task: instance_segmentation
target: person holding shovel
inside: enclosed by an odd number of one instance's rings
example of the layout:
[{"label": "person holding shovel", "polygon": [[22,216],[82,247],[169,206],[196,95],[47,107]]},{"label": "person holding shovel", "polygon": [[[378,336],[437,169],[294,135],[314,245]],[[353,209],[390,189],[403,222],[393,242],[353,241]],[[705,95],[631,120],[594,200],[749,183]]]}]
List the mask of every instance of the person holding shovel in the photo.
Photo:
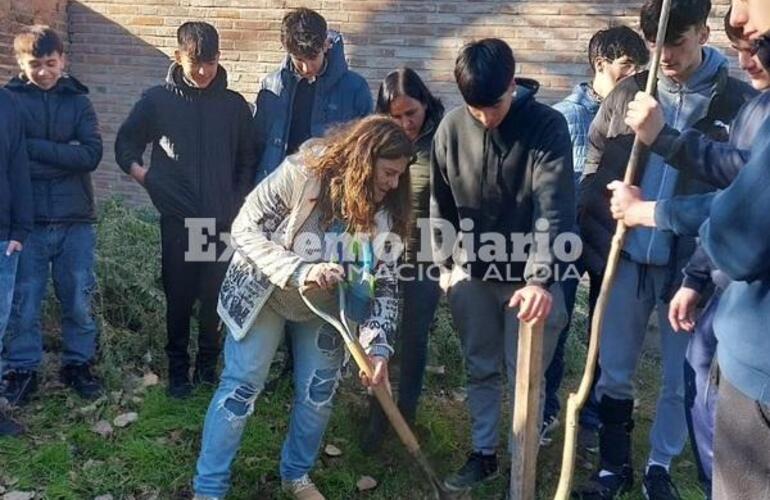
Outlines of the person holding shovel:
[{"label": "person holding shovel", "polygon": [[[406,236],[410,219],[410,186],[407,168],[413,153],[413,142],[396,122],[387,117],[375,116],[356,121],[302,147],[298,153],[289,157],[250,194],[233,224],[232,241],[235,253],[222,286],[218,310],[226,326],[225,367],[206,416],[194,485],[197,500],[224,497],[230,486],[230,467],[239,447],[244,427],[267,377],[272,360],[286,330],[293,339],[295,397],[288,432],[281,454],[280,471],[283,489],[297,500],[320,500],[324,498],[309,477],[329,419],[344,359],[344,343],[333,327],[323,322],[302,302],[299,287],[310,286],[331,290],[348,277],[337,255],[327,252],[341,236],[352,235],[355,241],[376,242],[389,235]],[[395,330],[398,311],[396,259],[377,252],[378,244],[373,245],[371,268],[359,274],[373,277],[365,286],[373,292],[366,307],[359,307],[359,337],[374,366],[373,378],[361,377],[365,384],[385,384],[388,378],[387,362],[392,351],[388,340]]]}]

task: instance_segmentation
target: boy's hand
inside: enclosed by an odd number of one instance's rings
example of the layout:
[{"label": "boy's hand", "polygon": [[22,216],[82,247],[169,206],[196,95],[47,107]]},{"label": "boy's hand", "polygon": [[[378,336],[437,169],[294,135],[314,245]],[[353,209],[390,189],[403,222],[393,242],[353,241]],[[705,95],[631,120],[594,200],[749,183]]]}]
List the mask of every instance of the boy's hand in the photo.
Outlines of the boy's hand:
[{"label": "boy's hand", "polygon": [[635,131],[641,142],[648,146],[654,142],[664,127],[665,121],[661,106],[654,98],[643,92],[637,92],[635,99],[628,104],[628,109],[624,120],[627,125]]},{"label": "boy's hand", "polygon": [[610,210],[614,219],[621,221],[628,227],[642,226],[649,227],[655,227],[654,215],[655,211],[655,202],[643,201],[641,195],[641,190],[635,186],[629,186],[621,181],[613,181],[607,185],[607,189],[613,192],[610,202]]},{"label": "boy's hand", "polygon": [[543,320],[547,318],[552,306],[552,297],[549,291],[542,287],[537,285],[528,285],[516,291],[511,298],[508,306],[512,308],[519,307],[518,319],[522,321],[529,322],[535,320]]},{"label": "boy's hand", "polygon": [[145,186],[145,177],[147,173],[148,169],[142,166],[137,163],[132,163],[129,173],[131,177],[135,179],[140,185]]},{"label": "boy's hand", "polygon": [[668,316],[669,321],[674,331],[683,331],[691,333],[694,329],[696,308],[700,298],[700,294],[694,290],[682,286],[676,293],[670,302]]},{"label": "boy's hand", "polygon": [[6,249],[5,254],[8,258],[9,257],[15,252],[20,252],[23,250],[23,246],[21,242],[13,240],[11,240],[8,245]]}]

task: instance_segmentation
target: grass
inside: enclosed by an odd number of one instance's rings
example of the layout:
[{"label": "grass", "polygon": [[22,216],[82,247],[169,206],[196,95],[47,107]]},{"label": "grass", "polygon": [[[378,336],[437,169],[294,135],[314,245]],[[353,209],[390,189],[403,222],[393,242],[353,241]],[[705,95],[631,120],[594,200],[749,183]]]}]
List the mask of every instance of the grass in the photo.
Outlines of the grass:
[{"label": "grass", "polygon": [[[110,494],[116,499],[162,499],[189,498],[204,416],[213,389],[198,388],[191,399],[181,402],[167,398],[162,385],[144,388],[140,379],[145,372],[163,373],[164,305],[159,282],[159,235],[154,215],[127,209],[117,202],[103,205],[99,229],[99,291],[97,303],[102,333],[99,371],[108,385],[109,393],[93,405],[77,398],[54,381],[59,344],[53,303],[47,306],[46,356],[43,388],[29,405],[13,413],[30,431],[22,438],[0,440],[0,486],[8,490],[35,491],[40,499],[84,499]],[[356,446],[368,405],[365,394],[350,373],[340,388],[326,440],[344,451],[340,458],[321,457],[312,476],[329,499],[420,499],[428,495],[420,472],[391,433],[381,453],[367,457]],[[455,397],[464,382],[459,346],[446,305],[442,302],[431,337],[430,364],[447,367],[444,375],[430,374],[418,417],[417,433],[428,456],[442,475],[462,464],[469,445],[469,423],[465,405]],[[277,470],[281,445],[287,428],[293,389],[288,380],[282,380],[274,393],[261,397],[247,425],[241,450],[234,464],[231,497],[235,499],[283,499]],[[648,452],[647,436],[654,410],[659,362],[656,352],[643,354],[638,371],[639,402],[634,452],[636,469],[641,469]],[[561,435],[551,445],[541,450],[538,481],[540,498],[551,498],[558,478],[561,449]],[[685,499],[702,499],[689,449],[674,465],[676,482]],[[585,354],[583,333],[570,336],[564,394],[577,386]],[[111,436],[103,437],[90,430],[98,420],[109,420],[126,411],[137,411],[139,420],[125,428],[116,428]],[[476,499],[501,499],[505,479],[501,478],[473,492]],[[575,332],[585,332],[585,291],[581,289],[573,328]],[[370,475],[379,482],[377,489],[359,494],[355,484],[361,475]],[[642,499],[639,488],[627,498]],[[578,480],[588,476],[588,470],[581,468]]]}]

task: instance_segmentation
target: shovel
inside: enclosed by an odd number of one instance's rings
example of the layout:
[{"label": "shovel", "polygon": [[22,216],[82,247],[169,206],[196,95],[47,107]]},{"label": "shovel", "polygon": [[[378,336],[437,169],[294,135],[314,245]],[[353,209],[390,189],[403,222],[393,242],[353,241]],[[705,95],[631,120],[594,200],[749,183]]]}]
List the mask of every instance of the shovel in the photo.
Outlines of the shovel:
[{"label": "shovel", "polygon": [[[456,500],[469,499],[469,491],[464,491],[457,492],[448,490],[440,479],[422,451],[416,437],[409,427],[392,398],[385,384],[379,384],[372,387],[372,391],[399,438],[425,474],[436,498],[440,500]],[[328,293],[315,287],[304,287],[300,289],[300,295],[307,306],[319,317],[335,328],[342,337],[347,349],[359,368],[363,372],[371,379],[374,374],[374,370],[368,357],[357,338],[350,329],[345,310],[345,293],[342,287],[338,285],[338,301],[332,313]],[[325,297],[326,301],[321,297],[317,300],[313,300],[308,296],[316,290]],[[320,304],[324,303],[325,307]]]}]

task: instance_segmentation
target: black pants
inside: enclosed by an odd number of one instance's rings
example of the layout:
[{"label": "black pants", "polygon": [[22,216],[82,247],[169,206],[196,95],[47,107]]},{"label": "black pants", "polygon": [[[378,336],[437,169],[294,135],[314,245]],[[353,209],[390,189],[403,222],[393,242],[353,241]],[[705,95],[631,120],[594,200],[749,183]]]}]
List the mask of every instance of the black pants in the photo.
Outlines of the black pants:
[{"label": "black pants", "polygon": [[[199,301],[198,322],[199,326],[198,349],[196,368],[215,368],[221,349],[221,337],[219,329],[219,320],[216,310],[219,291],[228,263],[192,261],[185,256],[189,246],[188,231],[182,218],[163,216],[161,220],[162,280],[167,302],[167,343],[166,348],[171,376],[186,376],[189,370],[190,363],[188,351],[190,336],[190,321],[195,303]],[[217,258],[224,252],[224,245],[219,242],[217,237]],[[214,239],[213,235],[211,239],[213,245]]]}]

